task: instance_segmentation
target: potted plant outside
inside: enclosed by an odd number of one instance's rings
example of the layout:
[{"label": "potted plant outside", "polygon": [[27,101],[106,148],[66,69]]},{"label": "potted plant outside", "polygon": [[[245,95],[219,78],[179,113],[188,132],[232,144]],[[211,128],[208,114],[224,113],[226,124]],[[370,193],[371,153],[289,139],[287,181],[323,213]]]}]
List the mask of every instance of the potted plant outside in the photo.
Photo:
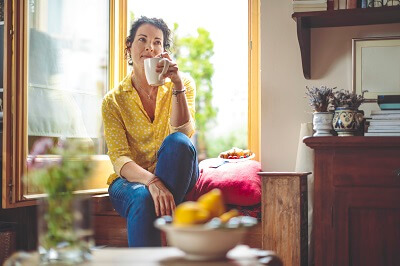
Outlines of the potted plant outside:
[{"label": "potted plant outside", "polygon": [[332,103],[335,108],[335,114],[333,120],[333,126],[334,130],[338,133],[338,136],[354,136],[356,133],[361,131],[363,123],[364,113],[358,109],[365,100],[364,95],[365,91],[362,92],[362,95],[357,95],[356,93],[345,90],[340,90],[335,92]]},{"label": "potted plant outside", "polygon": [[332,136],[332,122],[334,113],[329,110],[333,96],[333,90],[337,87],[331,88],[325,86],[317,87],[312,87],[310,88],[306,86],[306,94],[309,100],[309,104],[313,109],[313,128],[316,132],[312,136]]}]

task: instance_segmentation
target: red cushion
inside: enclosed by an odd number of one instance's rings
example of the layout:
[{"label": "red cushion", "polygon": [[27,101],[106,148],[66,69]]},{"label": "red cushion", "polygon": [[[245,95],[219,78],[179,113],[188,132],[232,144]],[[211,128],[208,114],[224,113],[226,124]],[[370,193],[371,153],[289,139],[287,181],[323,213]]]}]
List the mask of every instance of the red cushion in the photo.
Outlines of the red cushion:
[{"label": "red cushion", "polygon": [[218,165],[221,160],[219,159],[208,159],[203,161],[199,164],[200,172],[199,178],[194,188],[187,194],[186,199],[187,200],[195,201],[202,195],[215,188],[221,189],[224,198],[225,204],[231,204],[243,206],[248,206],[260,203],[261,199],[261,181],[260,177],[257,173],[261,171],[261,166],[260,162],[250,160],[233,163],[226,163],[216,168],[211,167]]}]

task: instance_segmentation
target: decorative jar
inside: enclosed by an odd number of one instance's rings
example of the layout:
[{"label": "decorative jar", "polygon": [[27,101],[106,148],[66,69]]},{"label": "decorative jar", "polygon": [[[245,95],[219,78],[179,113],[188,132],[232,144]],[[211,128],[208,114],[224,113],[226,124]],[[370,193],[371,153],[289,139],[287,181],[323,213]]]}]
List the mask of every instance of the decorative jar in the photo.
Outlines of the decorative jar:
[{"label": "decorative jar", "polygon": [[361,130],[364,115],[362,111],[357,110],[356,108],[346,107],[336,107],[333,122],[333,126],[334,130],[338,133],[338,136],[353,136]]}]

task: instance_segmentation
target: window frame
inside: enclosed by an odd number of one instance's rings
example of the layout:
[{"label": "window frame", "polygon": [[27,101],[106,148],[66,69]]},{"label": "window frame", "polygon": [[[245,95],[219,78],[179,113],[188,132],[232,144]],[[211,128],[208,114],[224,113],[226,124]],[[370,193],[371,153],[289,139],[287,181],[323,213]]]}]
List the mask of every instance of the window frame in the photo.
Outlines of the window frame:
[{"label": "window frame", "polygon": [[[35,205],[36,199],[45,195],[34,195],[24,196],[23,175],[26,170],[25,162],[28,154],[27,117],[27,20],[26,8],[27,1],[11,0],[4,0],[4,62],[3,123],[2,180],[2,208],[11,208]],[[248,53],[249,57],[248,86],[248,146],[256,155],[256,160],[260,160],[260,58],[260,31],[260,0],[248,0],[249,10],[249,44]],[[109,45],[110,49],[109,68],[109,88],[113,88],[127,74],[127,66],[124,59],[124,51],[120,48],[125,46],[125,36],[127,32],[127,0],[109,0],[109,18],[110,36]],[[102,168],[109,163],[108,157],[103,155],[93,156]],[[106,189],[88,189],[77,192],[91,194],[106,193]],[[103,177],[99,177],[106,181],[108,173]]]},{"label": "window frame", "polygon": [[248,56],[249,63],[248,76],[248,148],[255,153],[255,160],[261,161],[261,152],[260,148],[261,140],[261,94],[260,83],[261,85],[260,76],[260,0],[248,0],[249,10],[248,20],[249,18],[248,26],[249,41]]}]

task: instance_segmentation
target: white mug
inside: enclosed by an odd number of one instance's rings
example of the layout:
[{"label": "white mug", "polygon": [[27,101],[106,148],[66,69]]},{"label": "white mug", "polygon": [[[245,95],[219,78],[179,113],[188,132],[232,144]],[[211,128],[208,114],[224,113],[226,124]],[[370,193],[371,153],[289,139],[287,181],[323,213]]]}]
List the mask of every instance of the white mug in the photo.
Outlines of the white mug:
[{"label": "white mug", "polygon": [[[165,78],[163,78],[163,76],[167,71],[169,66],[169,62],[168,59],[159,57],[154,57],[156,58],[148,58],[144,60],[144,66],[146,78],[148,82],[149,85],[154,86],[159,86],[164,84],[165,82]],[[156,67],[157,65],[160,61],[164,61],[164,65],[163,69],[161,73],[157,73],[156,71]]]}]

